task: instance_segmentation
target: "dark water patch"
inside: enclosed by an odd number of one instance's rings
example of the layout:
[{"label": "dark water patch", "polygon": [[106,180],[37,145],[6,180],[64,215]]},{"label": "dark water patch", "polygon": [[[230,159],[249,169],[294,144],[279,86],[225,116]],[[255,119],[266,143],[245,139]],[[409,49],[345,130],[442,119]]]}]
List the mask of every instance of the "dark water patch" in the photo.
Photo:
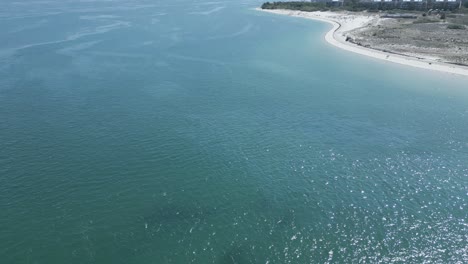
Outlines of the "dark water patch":
[{"label": "dark water patch", "polygon": [[199,206],[181,205],[170,204],[162,206],[158,206],[152,209],[150,213],[142,217],[142,220],[147,227],[152,229],[157,228],[163,226],[165,227],[173,225],[187,225],[192,224],[199,223],[205,220],[216,213],[216,209]]},{"label": "dark water patch", "polygon": [[259,263],[254,251],[248,245],[244,244],[238,244],[234,243],[228,250],[223,251],[221,255],[219,257],[216,263],[221,264],[242,264],[255,263]]}]

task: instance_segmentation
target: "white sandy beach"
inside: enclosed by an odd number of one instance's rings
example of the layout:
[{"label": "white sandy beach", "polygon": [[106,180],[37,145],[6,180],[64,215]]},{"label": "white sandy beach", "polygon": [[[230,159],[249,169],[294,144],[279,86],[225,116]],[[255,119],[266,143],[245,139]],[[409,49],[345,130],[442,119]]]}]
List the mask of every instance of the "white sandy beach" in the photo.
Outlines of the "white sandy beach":
[{"label": "white sandy beach", "polygon": [[360,14],[358,15],[346,13],[322,12],[309,12],[286,10],[264,10],[257,7],[257,10],[270,13],[311,19],[331,23],[333,27],[325,36],[326,41],[331,44],[342,49],[363,55],[391,62],[426,69],[460,75],[468,76],[468,67],[454,65],[435,61],[428,58],[413,57],[395,54],[364,47],[346,41],[346,33],[352,30],[364,27],[370,23],[376,23],[380,19],[378,15],[372,14],[364,15]]}]

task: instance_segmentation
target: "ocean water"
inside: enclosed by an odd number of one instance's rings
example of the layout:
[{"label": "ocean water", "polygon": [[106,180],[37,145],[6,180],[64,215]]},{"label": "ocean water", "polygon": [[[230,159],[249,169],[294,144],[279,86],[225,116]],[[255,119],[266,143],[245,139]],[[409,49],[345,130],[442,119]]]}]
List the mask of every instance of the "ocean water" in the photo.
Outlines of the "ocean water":
[{"label": "ocean water", "polygon": [[342,263],[468,263],[468,78],[392,64],[349,53],[328,45],[322,38],[330,24],[268,14],[252,10],[262,1],[146,0],[3,0],[0,6],[0,263],[6,263]]}]

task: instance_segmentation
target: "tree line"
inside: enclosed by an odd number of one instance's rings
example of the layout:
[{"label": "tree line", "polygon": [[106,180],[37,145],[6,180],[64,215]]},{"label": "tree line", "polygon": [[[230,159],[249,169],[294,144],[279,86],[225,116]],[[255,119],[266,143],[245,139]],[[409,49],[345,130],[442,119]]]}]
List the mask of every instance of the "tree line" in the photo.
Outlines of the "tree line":
[{"label": "tree line", "polygon": [[[460,8],[460,2],[436,2],[436,0],[424,2],[408,2],[404,1],[386,2],[364,2],[357,0],[344,0],[341,2],[312,2],[298,1],[276,2],[267,2],[262,4],[261,9],[282,9],[304,11],[308,12],[317,11],[340,10],[356,11],[371,10],[390,10],[395,9],[424,11],[430,9],[435,9],[454,10]],[[465,0],[462,6],[468,7],[468,0]]]}]

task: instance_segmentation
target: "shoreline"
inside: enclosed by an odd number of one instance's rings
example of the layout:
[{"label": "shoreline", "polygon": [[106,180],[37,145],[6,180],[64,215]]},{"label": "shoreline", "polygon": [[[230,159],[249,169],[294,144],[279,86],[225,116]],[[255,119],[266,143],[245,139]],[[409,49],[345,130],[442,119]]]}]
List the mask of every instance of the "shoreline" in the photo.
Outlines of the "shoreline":
[{"label": "shoreline", "polygon": [[307,12],[281,9],[269,10],[258,8],[255,10],[269,13],[304,18],[329,23],[334,27],[325,34],[325,40],[330,44],[334,46],[354,53],[382,60],[409,66],[446,73],[459,75],[468,76],[468,67],[454,65],[448,63],[438,62],[427,59],[415,57],[389,52],[385,52],[377,49],[365,47],[346,41],[345,33],[351,30],[363,27],[374,19],[369,15],[368,20],[360,21],[362,23],[350,23],[347,25],[330,17],[331,12]]}]

